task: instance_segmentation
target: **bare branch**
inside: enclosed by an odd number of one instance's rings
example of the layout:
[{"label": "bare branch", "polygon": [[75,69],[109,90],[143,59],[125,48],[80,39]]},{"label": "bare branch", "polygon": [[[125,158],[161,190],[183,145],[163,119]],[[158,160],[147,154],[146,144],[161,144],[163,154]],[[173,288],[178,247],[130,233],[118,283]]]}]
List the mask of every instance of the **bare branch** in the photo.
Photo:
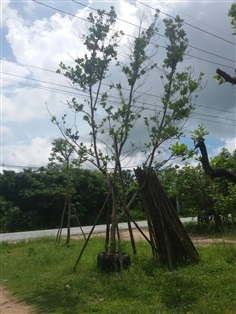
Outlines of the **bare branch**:
[{"label": "bare branch", "polygon": [[198,142],[195,145],[195,147],[200,149],[202,155],[200,160],[201,162],[206,175],[211,179],[213,179],[219,177],[224,177],[233,183],[236,184],[236,175],[235,175],[229,171],[228,170],[219,168],[220,169],[214,169],[210,166],[210,162],[209,161],[206,147],[204,142],[204,138],[199,138]]},{"label": "bare branch", "polygon": [[216,73],[221,77],[227,82],[232,83],[230,84],[236,85],[236,77],[233,77],[228,74],[220,69],[218,68],[217,67]]}]

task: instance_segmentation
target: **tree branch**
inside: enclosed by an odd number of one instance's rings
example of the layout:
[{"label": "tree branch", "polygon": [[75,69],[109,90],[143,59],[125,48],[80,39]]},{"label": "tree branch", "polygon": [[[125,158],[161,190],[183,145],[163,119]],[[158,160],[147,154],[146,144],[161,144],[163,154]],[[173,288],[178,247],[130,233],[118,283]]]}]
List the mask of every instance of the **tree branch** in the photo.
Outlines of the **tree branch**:
[{"label": "tree branch", "polygon": [[216,73],[220,76],[226,81],[234,85],[236,85],[236,77],[231,77],[230,75],[218,68],[217,67]]},{"label": "tree branch", "polygon": [[210,165],[206,148],[204,141],[204,138],[199,138],[198,142],[195,145],[195,147],[200,149],[202,155],[200,160],[202,164],[202,166],[204,170],[206,175],[212,179],[219,177],[224,177],[233,183],[236,184],[236,175],[225,169],[221,168],[217,169],[213,169]]}]

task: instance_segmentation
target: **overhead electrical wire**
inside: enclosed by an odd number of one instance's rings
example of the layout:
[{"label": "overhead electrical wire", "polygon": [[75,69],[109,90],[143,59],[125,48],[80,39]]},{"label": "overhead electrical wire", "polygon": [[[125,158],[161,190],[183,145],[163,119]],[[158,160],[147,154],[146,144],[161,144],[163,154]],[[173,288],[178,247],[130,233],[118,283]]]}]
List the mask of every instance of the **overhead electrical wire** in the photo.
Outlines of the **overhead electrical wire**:
[{"label": "overhead electrical wire", "polygon": [[[1,60],[2,60],[6,62],[13,63],[26,67],[31,67],[35,68],[35,67],[27,64],[20,63],[13,61],[8,60],[1,58],[0,59]],[[56,71],[44,68],[38,67],[36,67],[38,69],[51,72],[55,74],[57,74],[59,75]],[[206,106],[198,105],[204,107],[204,108],[208,108],[212,110],[216,110],[224,112],[227,112],[227,111],[215,108],[208,106]],[[161,98],[160,96],[148,93],[145,93],[146,96],[156,97],[157,98]],[[108,86],[111,84],[108,84],[103,82],[102,85]],[[141,92],[137,91],[137,93],[140,93],[144,94]],[[235,114],[234,113],[234,112],[228,112],[229,113]],[[127,90],[125,87],[124,90]]]},{"label": "overhead electrical wire", "polygon": [[[38,4],[49,8],[56,11],[60,12],[78,19],[85,20],[83,21],[90,22],[86,19],[73,14],[60,9],[56,8],[44,3],[40,2],[36,0],[31,0],[34,2]],[[234,67],[218,63],[211,60],[206,60],[206,59],[185,53],[185,55],[190,57],[195,58],[199,60],[204,61],[221,66],[232,69],[234,69]],[[125,33],[123,34],[129,37],[135,38],[135,36],[128,34]],[[223,59],[225,58],[221,56],[217,56],[216,54],[210,52],[211,55],[214,55]],[[135,26],[142,29],[146,30],[146,29],[135,24],[132,24]],[[191,46],[191,47],[195,49],[200,49],[201,51],[204,50],[197,47]],[[166,47],[161,45],[158,45],[158,47],[166,49]],[[162,37],[166,37],[167,36],[157,33],[158,35]],[[83,4],[83,6],[85,6],[97,11],[97,10],[88,6]],[[235,62],[234,61],[229,59],[230,61],[231,62]],[[130,24],[130,22],[127,22],[126,20],[126,22]],[[151,43],[155,45],[157,44],[153,43]],[[206,50],[205,53],[208,53]],[[71,1],[75,2],[74,0]],[[77,3],[79,3],[78,1]],[[123,19],[122,21],[124,21]]]},{"label": "overhead electrical wire", "polygon": [[[203,58],[197,56],[189,55],[191,57],[204,61],[214,64],[226,67],[233,69],[233,67],[232,67],[209,60],[207,60]],[[33,1],[37,3],[48,7],[55,10],[58,10],[64,13],[83,20],[87,21],[87,19],[81,18],[77,16],[64,11],[59,9],[54,8],[43,3],[33,0]],[[215,54],[196,47],[193,47],[203,52],[209,53],[213,55],[231,62],[236,62],[234,61]],[[26,66],[38,69],[42,69],[42,70],[51,72],[55,73],[56,71],[51,70],[31,65],[28,65]],[[73,0],[72,1],[74,2],[89,8],[97,11],[97,10],[87,5],[85,5],[77,1]],[[132,23],[131,24],[137,27],[139,27],[139,26]],[[129,23],[131,23],[127,21],[123,20],[122,21]],[[25,64],[18,63],[16,64],[23,65]],[[159,47],[165,48],[167,48],[163,46],[161,46]],[[0,58],[1,60],[5,60],[2,58]],[[128,35],[126,36],[130,36],[132,35]],[[161,35],[165,37],[167,36]],[[9,62],[12,62],[10,61],[6,60]],[[152,9],[154,9],[153,7]],[[132,37],[134,37],[133,35]]]},{"label": "overhead electrical wire", "polygon": [[[229,113],[234,114],[235,114],[234,112],[226,111],[225,110],[212,107],[203,105],[199,105],[199,107],[201,107],[208,108],[208,109],[220,111]],[[0,60],[7,61],[5,62],[13,63],[26,67],[31,67],[35,68],[35,67],[27,64],[20,63],[13,61],[8,60],[1,58],[0,59]],[[36,67],[38,69],[51,72],[55,74],[59,74],[56,71],[44,68],[38,67]],[[148,93],[145,93],[146,97],[147,96],[158,98],[161,98],[161,96],[156,95]],[[102,85],[108,86],[111,84],[104,83],[103,81]],[[137,93],[143,94],[143,92],[141,92],[137,91]],[[10,75],[17,76],[12,74],[7,73],[9,75]],[[20,77],[26,79],[25,77],[22,76]],[[75,88],[71,87],[69,87],[73,89]],[[124,90],[127,90],[125,87]],[[68,85],[67,88],[69,88]],[[50,83],[53,84],[55,83]],[[30,78],[26,78],[28,79]],[[31,80],[33,80],[32,78]],[[48,81],[47,83],[49,83]]]},{"label": "overhead electrical wire", "polygon": [[173,10],[179,12],[184,15],[196,21],[197,22],[206,26],[213,29],[214,30],[220,33],[229,37],[232,37],[232,35],[230,35],[217,28],[216,28],[211,25],[209,25],[209,24],[194,17],[189,14],[187,14],[187,13],[175,8],[176,7],[171,6],[165,2],[164,1],[162,1],[156,0],[161,3],[165,3],[165,6],[169,7]]},{"label": "overhead electrical wire", "polygon": [[[205,50],[188,44],[188,47],[192,48],[205,53],[212,55],[230,62],[235,63],[235,60],[232,60],[228,58],[221,56],[220,56],[216,54]],[[147,30],[146,28],[140,26],[125,20],[117,17],[116,19],[123,22],[136,27],[140,29]],[[71,0],[71,1],[80,5],[84,7],[86,7],[94,11],[96,11],[98,10],[92,7],[82,3],[75,0]],[[157,34],[162,37],[166,38],[168,37],[162,34],[158,33]],[[161,46],[161,47],[166,48],[166,47]],[[128,34],[125,35],[129,36]],[[142,2],[137,2],[140,3]]]},{"label": "overhead electrical wire", "polygon": [[[4,80],[22,85],[46,90],[70,95],[72,94],[80,96],[84,96],[84,94],[79,94],[76,92],[69,91],[56,89],[51,87],[43,86],[28,85],[21,82],[16,81],[3,78]],[[208,117],[222,119],[235,122],[235,120],[228,118],[223,118],[216,116],[194,112],[191,117],[200,120],[204,120],[210,122],[223,124],[231,126],[235,126],[235,124],[224,123],[220,121],[212,120],[202,118],[192,117],[198,115],[200,116],[203,115]],[[52,85],[69,89],[73,89],[73,87],[61,84],[49,82],[43,80],[39,80],[35,79],[22,77],[17,75],[6,73],[1,74],[5,74],[34,81],[38,83],[50,84]],[[198,27],[184,21],[183,23],[200,31],[231,44],[235,45],[235,43],[229,41],[221,37],[211,33]],[[194,46],[188,45],[189,47],[210,55],[217,57],[230,62],[234,62],[236,61],[227,58]],[[4,58],[0,58],[1,60],[18,64],[18,65],[30,67],[41,70],[51,72],[56,74],[56,71],[52,70],[31,65],[27,65],[22,63],[6,60]],[[33,166],[13,165],[2,163],[0,166],[3,167],[39,169],[43,166]],[[43,5],[60,12],[80,19],[88,22],[88,20],[69,13],[59,9],[54,8],[43,3],[33,0],[35,2],[39,4]],[[196,59],[233,69],[235,68],[199,57],[188,54],[185,54]],[[235,114],[235,113],[207,106],[198,105],[198,107],[204,107],[209,109],[214,110],[222,111],[228,113]],[[117,18],[118,20],[136,27],[141,27],[130,22]],[[74,0],[71,0],[75,3],[82,5],[91,9],[96,10],[96,9],[80,3]],[[141,4],[154,10],[156,9],[139,1],[137,1]],[[147,105],[156,107],[158,105],[143,103],[143,105]],[[163,14],[172,18],[174,17],[161,11],[159,11]],[[147,110],[155,111],[155,109],[145,108]],[[147,94],[150,96],[157,97],[156,95]],[[162,37],[167,37],[161,34],[157,34]],[[134,36],[126,34],[124,34],[133,38]],[[163,45],[159,47],[166,49]],[[110,97],[117,98],[119,97],[112,96]],[[184,14],[186,13],[179,11]],[[208,26],[208,24],[204,23]],[[142,108],[135,106],[138,108]]]},{"label": "overhead electrical wire", "polygon": [[[44,80],[40,80],[31,78],[28,78],[23,76],[17,75],[10,73],[0,72],[0,74],[4,74],[6,75],[24,79],[37,82],[38,83],[43,83],[57,86],[72,90],[73,91],[64,91],[49,87],[44,87],[54,91],[62,92],[65,94],[74,95],[83,97],[86,93],[81,89],[76,88],[72,86],[67,86],[63,84],[61,84],[50,82]],[[213,110],[224,112],[224,113],[235,114],[235,112],[229,111],[222,109],[210,107],[211,106],[198,105],[198,107],[201,107]],[[156,95],[147,93],[139,92],[143,95],[157,98],[161,98],[161,96]],[[3,80],[15,83],[18,83],[18,81],[7,79],[3,77]],[[24,85],[32,87],[36,87],[34,85],[30,85],[19,82],[20,85]],[[148,103],[145,102],[145,105],[156,107],[157,105],[152,104]],[[118,99],[121,99],[118,97],[114,96],[110,96],[110,97]],[[109,86],[109,84],[103,83],[103,85]],[[135,103],[139,103],[143,104],[143,102],[136,101],[138,102]],[[79,95],[78,91],[83,93]],[[127,90],[129,89],[124,89]]]},{"label": "overhead electrical wire", "polygon": [[[21,85],[28,87],[32,87],[38,89],[40,89],[49,91],[63,94],[67,95],[71,95],[71,92],[63,91],[45,86],[37,86],[23,83],[12,80],[6,79],[6,81],[8,81]],[[133,107],[138,109],[141,110],[141,109],[149,111],[155,112],[157,107],[162,108],[157,110],[159,110],[159,112],[163,112],[162,107],[163,106],[152,104],[148,104],[144,102],[136,102],[142,104],[142,106],[140,106],[134,105]],[[217,116],[206,114],[201,113],[193,112],[191,118],[195,119],[195,118],[194,115],[205,116],[203,117],[207,116],[211,118],[221,119],[233,122],[235,123],[236,121],[232,119],[225,117]],[[207,119],[201,118],[196,118],[196,119],[201,120],[206,120],[210,122],[218,123],[231,126],[235,126],[235,124],[227,123],[220,121]],[[119,104],[119,102],[114,100],[111,102]],[[114,98],[118,98],[119,97],[113,96],[110,97]],[[77,96],[77,93],[73,93],[73,95]],[[78,95],[81,96],[85,96],[83,95]],[[154,108],[149,108],[152,107]]]},{"label": "overhead electrical wire", "polygon": [[[64,11],[50,6],[35,0],[32,0],[37,3],[45,6],[58,11],[74,17],[79,18],[88,22],[88,20],[69,13]],[[21,65],[26,66],[42,70],[51,72],[55,73],[57,72],[49,69],[41,68],[36,66],[21,64],[22,63],[13,62]],[[206,60],[202,58],[194,56],[190,56],[201,60],[202,60],[219,65],[218,63],[213,62],[209,60]],[[82,5],[89,8],[97,11],[97,10],[86,5],[80,3],[74,0],[71,0],[74,2]],[[208,108],[214,110],[218,110],[226,112],[223,110],[219,110],[221,109],[214,108],[207,106],[203,106],[199,105],[199,106]],[[54,91],[57,89],[55,89],[48,87],[43,87],[36,87],[38,88],[42,88],[53,91],[54,89]],[[221,58],[225,59],[225,60],[233,62],[232,60],[213,54],[214,55]],[[50,84],[55,85],[66,87],[64,88],[70,88],[60,84],[52,83]],[[64,94],[71,94],[71,92],[63,91]],[[203,51],[204,52],[212,54],[213,53],[207,52],[199,48],[196,48]],[[6,61],[11,62],[13,61],[9,61],[2,58],[0,58],[0,59]],[[41,81],[41,82],[49,84],[49,82],[43,81]],[[131,24],[137,27],[139,27],[139,26],[132,23]],[[130,23],[130,22],[123,20],[122,19],[123,22]],[[134,37],[131,35],[125,34],[128,36]],[[151,106],[155,106],[157,105],[149,104]],[[59,92],[63,92],[60,90],[56,90]],[[151,96],[157,97],[159,97],[155,95],[153,95]],[[222,65],[223,66],[229,67],[230,66]],[[212,116],[213,117],[219,118],[220,117]],[[21,83],[17,82],[15,83],[19,84]],[[166,36],[159,34],[160,35],[166,37]],[[155,10],[155,9],[151,7],[151,8]],[[34,81],[38,81],[40,80],[36,80]],[[195,48],[197,47],[192,47]],[[35,79],[30,79],[33,80]],[[31,86],[34,87],[36,86]],[[228,112],[231,113],[233,112]]]},{"label": "overhead electrical wire", "polygon": [[[63,91],[56,89],[43,86],[37,86],[24,83],[15,81],[14,80],[4,79],[6,81],[10,82],[27,87],[30,87],[43,90],[54,92],[61,94],[67,95],[71,95],[71,93],[66,91]],[[139,102],[135,102],[143,105],[141,106],[134,105],[133,107],[139,109],[148,110],[146,111],[151,111],[155,112],[157,108],[162,108],[157,110],[160,112],[163,112],[163,108],[159,105],[150,104]],[[236,122],[236,120],[219,116],[215,116],[201,113],[198,113],[194,112],[194,114],[197,114],[201,116],[207,116],[220,119]],[[119,102],[114,100],[112,100],[112,103],[117,104],[119,104]],[[233,125],[232,124],[222,123],[224,122],[219,122],[220,123],[229,125]],[[207,121],[217,122],[216,120],[209,120]],[[73,95],[78,96],[78,94],[77,93],[73,93]],[[111,98],[117,98],[119,97],[111,96]],[[154,108],[149,108],[152,107]]]},{"label": "overhead electrical wire", "polygon": [[14,63],[21,66],[25,67],[25,66],[27,67],[34,68],[36,69],[45,71],[50,72],[55,74],[59,74],[55,71],[57,70],[46,69],[46,68],[39,67],[32,65],[24,64],[19,62],[13,61],[8,60],[2,57],[0,57],[0,60],[11,63]]},{"label": "overhead electrical wire", "polygon": [[[184,21],[183,22],[184,24],[189,26],[197,30],[209,35],[226,42],[235,46],[236,45],[235,42],[232,42],[226,39],[212,33],[205,30],[201,28]],[[138,1],[138,3],[149,8],[151,8],[151,9],[156,11],[156,9],[155,8],[151,6],[146,3],[140,2],[142,1]],[[175,17],[160,10],[159,10],[161,13],[169,17],[174,19]]]},{"label": "overhead electrical wire", "polygon": [[43,167],[44,166],[27,166],[19,165],[15,165],[3,163],[1,165],[0,163],[0,167],[13,168],[19,168],[26,169],[24,168],[33,169],[39,169]]}]

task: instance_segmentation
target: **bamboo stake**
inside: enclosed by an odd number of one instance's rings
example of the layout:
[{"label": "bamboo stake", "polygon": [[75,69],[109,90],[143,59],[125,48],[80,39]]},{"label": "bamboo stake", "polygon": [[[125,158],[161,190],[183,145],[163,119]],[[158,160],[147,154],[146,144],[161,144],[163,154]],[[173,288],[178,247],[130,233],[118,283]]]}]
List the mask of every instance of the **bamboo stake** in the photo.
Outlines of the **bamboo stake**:
[{"label": "bamboo stake", "polygon": [[79,262],[87,245],[92,234],[94,230],[98,220],[100,217],[107,203],[110,196],[110,194],[108,194],[104,203],[101,209],[96,218],[93,226],[88,236],[80,253],[78,257],[74,267],[73,270],[75,272]]},{"label": "bamboo stake", "polygon": [[199,258],[198,254],[190,238],[184,228],[176,212],[168,198],[155,173],[149,169],[136,168],[135,173],[139,186],[142,187],[141,193],[142,197],[143,205],[147,214],[148,218],[150,237],[153,236],[153,241],[162,263],[167,264],[169,268],[172,268],[174,264],[175,264],[182,260],[190,260],[193,262],[198,262]]}]

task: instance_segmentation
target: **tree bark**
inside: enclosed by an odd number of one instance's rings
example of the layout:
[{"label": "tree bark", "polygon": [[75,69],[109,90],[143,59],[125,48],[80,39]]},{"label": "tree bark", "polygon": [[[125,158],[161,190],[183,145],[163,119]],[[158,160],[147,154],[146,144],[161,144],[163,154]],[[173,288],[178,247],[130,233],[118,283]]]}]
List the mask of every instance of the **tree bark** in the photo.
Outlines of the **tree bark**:
[{"label": "tree bark", "polygon": [[217,67],[216,73],[221,76],[224,80],[234,85],[236,85],[236,77],[231,77],[230,75],[218,68]]},{"label": "tree bark", "polygon": [[202,166],[204,170],[206,175],[211,179],[213,179],[219,177],[224,177],[233,183],[236,184],[236,175],[227,170],[222,168],[214,169],[211,167],[209,161],[206,147],[204,142],[204,138],[199,138],[198,142],[195,145],[195,147],[200,149],[202,155],[200,160],[202,164]]}]

